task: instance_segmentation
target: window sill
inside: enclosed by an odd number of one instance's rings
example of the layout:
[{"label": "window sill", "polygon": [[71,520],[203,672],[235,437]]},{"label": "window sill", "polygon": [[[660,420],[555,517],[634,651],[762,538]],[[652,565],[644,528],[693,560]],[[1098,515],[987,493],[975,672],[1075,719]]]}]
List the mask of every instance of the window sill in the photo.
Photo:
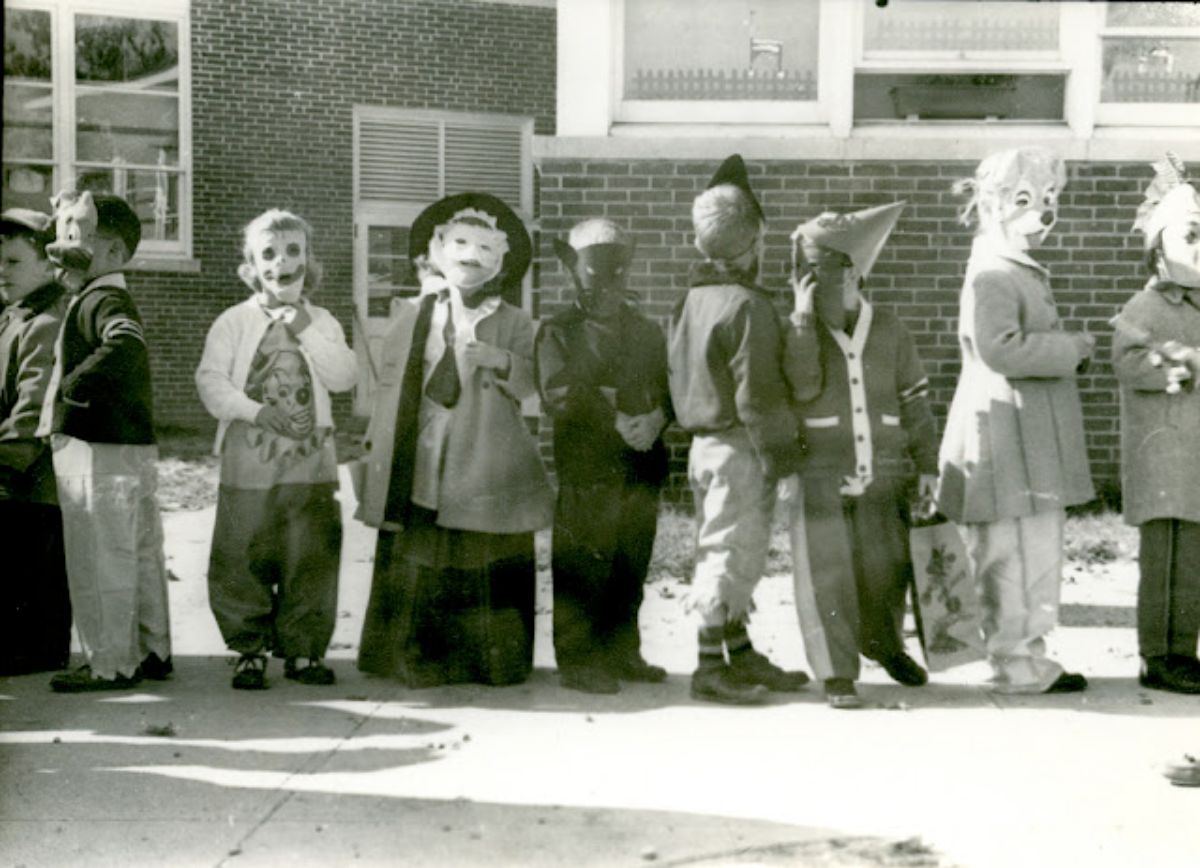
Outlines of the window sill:
[{"label": "window sill", "polygon": [[125,270],[131,272],[164,272],[197,274],[201,272],[201,260],[192,257],[161,255],[155,256],[135,256],[127,265]]}]

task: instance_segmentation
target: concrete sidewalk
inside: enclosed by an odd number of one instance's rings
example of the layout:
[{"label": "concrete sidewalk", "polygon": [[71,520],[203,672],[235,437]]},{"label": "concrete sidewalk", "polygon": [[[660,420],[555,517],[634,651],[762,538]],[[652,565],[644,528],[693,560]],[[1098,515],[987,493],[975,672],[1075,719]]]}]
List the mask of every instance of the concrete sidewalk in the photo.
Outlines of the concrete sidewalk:
[{"label": "concrete sidewalk", "polygon": [[[0,681],[0,865],[231,865],[766,865],[1179,866],[1200,864],[1200,789],[1173,788],[1161,775],[1162,762],[1200,751],[1200,698],[1142,691],[1131,678],[1135,658],[1129,581],[1082,577],[1067,587],[1067,616],[1088,609],[1109,612],[1116,627],[1063,627],[1053,637],[1054,654],[1089,675],[1094,687],[1082,696],[998,698],[980,689],[982,665],[963,666],[914,691],[890,684],[876,667],[864,673],[866,710],[842,713],[825,707],[818,690],[750,710],[695,704],[686,693],[695,656],[694,626],[681,612],[677,582],[650,585],[642,615],[647,657],[674,673],[666,686],[628,686],[616,697],[594,697],[562,690],[551,670],[547,582],[539,590],[538,670],[527,684],[502,690],[466,686],[416,691],[356,673],[352,664],[370,580],[371,533],[348,521],[338,628],[331,657],[340,681],[335,687],[304,687],[284,680],[279,662],[271,663],[272,690],[257,695],[229,689],[230,664],[207,608],[204,577],[212,512],[167,516],[177,673],[171,681],[120,694],[64,696],[49,693],[46,675]],[[787,577],[763,582],[752,630],[758,644],[787,665],[805,665]]]}]

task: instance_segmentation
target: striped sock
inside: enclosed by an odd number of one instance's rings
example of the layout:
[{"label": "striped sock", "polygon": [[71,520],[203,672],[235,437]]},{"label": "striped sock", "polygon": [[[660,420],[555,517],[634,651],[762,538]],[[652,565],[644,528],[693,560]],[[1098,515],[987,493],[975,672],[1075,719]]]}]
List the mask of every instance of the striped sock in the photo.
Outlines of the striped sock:
[{"label": "striped sock", "polygon": [[701,626],[698,631],[699,670],[706,670],[720,669],[726,664],[722,648],[723,628],[719,627]]}]

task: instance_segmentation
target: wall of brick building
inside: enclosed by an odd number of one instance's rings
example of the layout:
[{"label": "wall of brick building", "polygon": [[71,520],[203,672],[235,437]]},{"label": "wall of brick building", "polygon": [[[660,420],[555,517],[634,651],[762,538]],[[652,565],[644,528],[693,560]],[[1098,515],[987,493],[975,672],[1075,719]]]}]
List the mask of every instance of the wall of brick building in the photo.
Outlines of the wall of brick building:
[{"label": "wall of brick building", "polygon": [[[874,303],[894,308],[912,332],[930,376],[935,412],[943,423],[960,367],[955,336],[958,300],[972,233],[956,219],[962,201],[949,190],[954,180],[971,174],[975,163],[905,162],[820,163],[799,161],[748,162],[748,167],[770,223],[763,285],[779,290],[784,303],[790,300],[786,277],[790,253],[789,234],[798,223],[826,209],[851,210],[903,199],[910,203],[868,281],[866,294]],[[1139,238],[1129,230],[1151,170],[1143,164],[1079,163],[1069,166],[1069,180],[1061,203],[1059,223],[1037,256],[1050,268],[1052,286],[1066,329],[1084,329],[1099,336],[1096,362],[1080,380],[1091,463],[1098,483],[1110,488],[1119,474],[1118,391],[1107,360],[1112,332],[1106,321],[1146,280]],[[549,239],[564,235],[578,219],[607,215],[631,230],[639,245],[631,277],[647,311],[664,322],[685,288],[688,269],[698,256],[690,245],[690,204],[716,168],[717,162],[546,159],[540,164],[541,286],[537,294],[538,313],[551,314],[569,300],[566,277],[554,261]],[[685,498],[685,440],[673,437],[672,499]]]},{"label": "wall of brick building", "polygon": [[[200,273],[142,272],[131,276],[131,285],[145,316],[154,367],[156,412],[159,423],[190,426],[211,424],[197,398],[192,379],[208,325],[225,308],[246,296],[237,276],[242,226],[267,207],[288,207],[316,226],[316,251],[326,270],[319,301],[333,310],[349,333],[352,314],[353,197],[352,110],[355,104],[528,115],[534,117],[537,134],[554,132],[555,16],[554,9],[458,0],[282,0],[249,4],[238,0],[194,0],[191,4],[194,256],[200,263]],[[350,401],[342,398],[335,407],[340,417],[349,413]]]}]

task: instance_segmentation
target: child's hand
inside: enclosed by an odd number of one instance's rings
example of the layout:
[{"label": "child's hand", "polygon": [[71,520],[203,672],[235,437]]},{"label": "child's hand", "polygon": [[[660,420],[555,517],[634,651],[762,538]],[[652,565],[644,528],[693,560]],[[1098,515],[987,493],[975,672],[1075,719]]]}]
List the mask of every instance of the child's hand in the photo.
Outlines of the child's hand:
[{"label": "child's hand", "polygon": [[792,284],[794,295],[794,313],[803,318],[811,317],[814,312],[815,298],[815,293],[818,283],[816,276],[813,272],[808,271],[797,281],[793,280]]},{"label": "child's hand", "polygon": [[288,417],[274,405],[264,404],[255,417],[255,424],[260,427],[283,436],[292,436],[290,421]]},{"label": "child's hand", "polygon": [[475,340],[471,340],[465,345],[463,357],[466,363],[474,367],[488,368],[502,372],[507,372],[510,362],[507,352],[493,345]]},{"label": "child's hand", "polygon": [[312,319],[306,307],[302,305],[297,305],[290,308],[283,318],[286,326],[293,336],[297,336],[308,327],[312,323]]},{"label": "child's hand", "polygon": [[776,484],[776,492],[777,500],[782,503],[788,503],[794,501],[798,496],[800,483],[798,475],[793,474],[779,480]]}]

